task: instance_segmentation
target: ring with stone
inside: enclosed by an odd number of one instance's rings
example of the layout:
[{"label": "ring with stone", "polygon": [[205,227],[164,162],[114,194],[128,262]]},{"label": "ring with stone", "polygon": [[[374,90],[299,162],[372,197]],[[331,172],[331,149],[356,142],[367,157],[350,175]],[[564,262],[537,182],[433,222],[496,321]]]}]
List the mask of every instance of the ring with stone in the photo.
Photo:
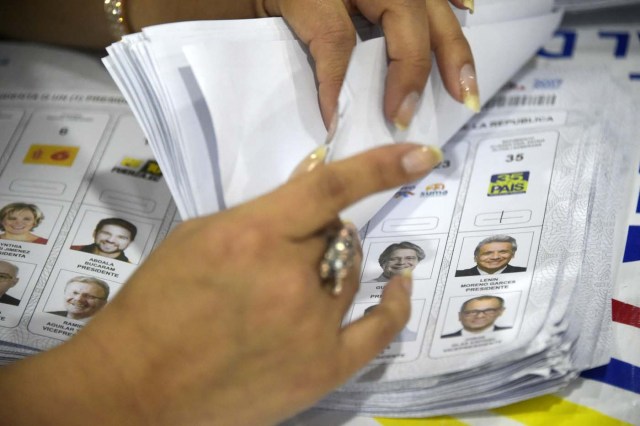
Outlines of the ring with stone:
[{"label": "ring with stone", "polygon": [[358,237],[355,228],[344,225],[330,234],[328,238],[328,245],[320,265],[320,277],[325,282],[330,293],[337,296],[343,291],[343,282],[352,267],[356,253],[358,241]]}]

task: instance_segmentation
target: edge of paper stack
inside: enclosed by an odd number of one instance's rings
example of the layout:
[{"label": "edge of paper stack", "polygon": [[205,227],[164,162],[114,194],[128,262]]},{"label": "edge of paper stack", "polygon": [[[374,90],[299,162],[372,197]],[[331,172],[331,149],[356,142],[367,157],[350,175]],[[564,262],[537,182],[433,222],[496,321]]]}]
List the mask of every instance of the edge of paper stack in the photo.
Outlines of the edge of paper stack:
[{"label": "edge of paper stack", "polygon": [[[411,128],[400,134],[387,126],[381,115],[381,82],[385,71],[384,42],[377,29],[363,24],[340,100],[340,123],[335,138],[334,161],[381,144],[404,140],[445,146],[445,163],[423,181],[366,199],[343,214],[361,227],[365,257],[360,290],[345,322],[356,320],[373,304],[382,284],[371,284],[381,246],[402,240],[422,241],[432,269],[414,277],[412,324],[417,335],[406,341],[392,343],[382,354],[346,385],[317,404],[319,408],[393,417],[412,417],[469,411],[502,405],[554,391],[568,384],[580,371],[608,362],[610,286],[614,272],[611,259],[616,211],[622,211],[624,191],[615,186],[629,175],[628,159],[637,155],[626,146],[631,130],[619,124],[632,121],[624,93],[604,72],[530,70],[515,74],[551,36],[562,14],[552,11],[552,2],[490,2],[480,15],[458,15],[474,53],[484,111],[476,117],[449,97],[434,70]],[[111,46],[105,62],[149,139],[183,219],[215,212],[253,198],[283,184],[296,164],[326,137],[316,103],[316,92],[307,54],[281,19],[183,23],[148,28]],[[489,281],[455,276],[466,249],[486,235],[509,233],[519,237],[518,261],[525,262],[527,271]],[[503,335],[474,341],[442,339],[441,334],[456,326],[456,310],[463,299],[483,294],[503,295],[511,323]],[[526,197],[488,197],[489,178],[506,175],[527,180]],[[534,90],[538,81],[555,81],[563,81],[561,96],[550,98]],[[594,75],[606,83],[587,90],[576,84]],[[513,155],[508,166],[495,160],[499,157]],[[505,212],[520,214],[508,222]]]}]

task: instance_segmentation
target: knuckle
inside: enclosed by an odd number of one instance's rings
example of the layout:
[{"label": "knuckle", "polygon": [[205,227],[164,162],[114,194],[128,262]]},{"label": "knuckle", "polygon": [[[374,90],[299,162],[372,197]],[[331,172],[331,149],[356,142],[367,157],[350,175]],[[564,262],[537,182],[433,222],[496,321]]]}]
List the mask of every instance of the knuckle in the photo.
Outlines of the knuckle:
[{"label": "knuckle", "polygon": [[316,60],[317,73],[317,77],[321,83],[341,83],[346,70],[351,52],[356,43],[356,36],[355,29],[350,25],[346,25],[339,21],[329,23],[326,27],[323,27],[323,31],[310,41],[309,48],[312,55]]},{"label": "knuckle", "polygon": [[425,73],[429,71],[431,67],[431,60],[430,55],[419,51],[412,55],[408,59],[408,63],[414,68],[416,72],[421,73],[419,72]]},{"label": "knuckle", "polygon": [[333,170],[329,170],[329,168],[323,168],[323,175],[319,182],[318,190],[320,194],[321,199],[330,200],[335,205],[343,205],[349,201],[351,192],[349,181],[341,174],[337,173]]},{"label": "knuckle", "polygon": [[344,22],[340,20],[336,20],[326,24],[323,28],[323,32],[319,35],[318,40],[336,45],[339,47],[344,46],[343,48],[348,49],[356,45],[356,33],[354,27],[349,23]]},{"label": "knuckle", "polygon": [[432,29],[432,38],[434,41],[432,47],[435,53],[447,53],[461,50],[466,50],[470,52],[470,48],[467,39],[459,28],[454,28],[450,27],[444,28],[437,27]]},{"label": "knuckle", "polygon": [[431,55],[427,48],[416,47],[402,52],[402,56],[400,57],[400,53],[396,54],[396,57],[392,59],[398,62],[404,69],[405,74],[415,79],[421,79],[426,77],[431,67]]},{"label": "knuckle", "polygon": [[403,171],[399,165],[387,158],[383,158],[383,161],[372,161],[368,162],[368,165],[371,169],[369,178],[379,188],[388,188],[397,185],[400,181],[399,177],[405,177]]},{"label": "knuckle", "polygon": [[208,223],[204,226],[203,233],[203,240],[208,243],[204,245],[212,251],[225,253],[225,257],[236,259],[253,259],[258,258],[266,252],[274,241],[270,234],[270,227],[257,216],[248,224],[245,220],[240,226],[220,226],[217,221]]}]

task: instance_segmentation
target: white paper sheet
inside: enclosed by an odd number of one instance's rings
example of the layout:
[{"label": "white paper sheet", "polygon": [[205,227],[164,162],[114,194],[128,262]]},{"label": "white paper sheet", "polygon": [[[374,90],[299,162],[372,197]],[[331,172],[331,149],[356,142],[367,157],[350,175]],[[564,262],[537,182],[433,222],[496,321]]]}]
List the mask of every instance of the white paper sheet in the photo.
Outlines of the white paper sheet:
[{"label": "white paper sheet", "polygon": [[[228,41],[217,38],[183,48],[209,108],[215,129],[225,203],[229,207],[260,195],[284,183],[295,166],[314,148],[324,141],[325,131],[320,126],[317,93],[313,84],[313,69],[303,47],[293,42]],[[386,64],[384,38],[378,38],[359,43],[355,48],[340,98],[340,119],[332,146],[332,160],[339,160],[374,147],[403,140],[441,146],[474,114],[446,92],[435,66],[415,119],[407,131],[399,133],[383,118],[382,101]],[[474,54],[482,103],[491,97],[535,52],[549,38],[559,22],[561,14],[557,13],[463,28]],[[343,216],[362,227],[390,197],[393,191],[387,191],[367,198],[346,210]]]}]

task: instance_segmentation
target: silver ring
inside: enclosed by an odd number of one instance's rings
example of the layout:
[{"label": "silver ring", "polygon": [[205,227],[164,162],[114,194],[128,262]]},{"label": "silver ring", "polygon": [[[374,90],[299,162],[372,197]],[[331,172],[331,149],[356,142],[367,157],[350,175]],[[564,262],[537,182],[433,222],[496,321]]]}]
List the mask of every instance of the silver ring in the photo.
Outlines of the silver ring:
[{"label": "silver ring", "polygon": [[355,243],[356,245],[358,240],[356,231],[351,227],[343,225],[337,232],[329,237],[328,246],[326,251],[320,264],[320,277],[325,281],[330,292],[334,295],[339,295],[343,289],[343,282],[352,266],[356,251]]}]

